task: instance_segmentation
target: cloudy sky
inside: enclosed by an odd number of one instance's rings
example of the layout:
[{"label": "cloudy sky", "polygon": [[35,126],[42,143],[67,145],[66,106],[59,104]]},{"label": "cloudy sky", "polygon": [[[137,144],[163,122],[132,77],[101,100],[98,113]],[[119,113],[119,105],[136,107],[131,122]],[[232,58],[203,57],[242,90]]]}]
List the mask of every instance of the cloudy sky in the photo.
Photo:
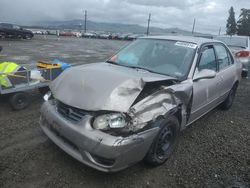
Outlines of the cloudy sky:
[{"label": "cloudy sky", "polygon": [[38,21],[59,20],[66,20],[83,18],[83,14],[82,10],[88,10],[88,19],[93,21],[138,24],[146,26],[149,12],[152,14],[152,20],[151,25],[153,26],[165,28],[176,27],[187,30],[191,30],[192,28],[193,19],[196,18],[196,31],[217,34],[220,27],[221,27],[223,33],[225,30],[226,20],[228,16],[228,10],[232,5],[236,12],[236,18],[237,20],[241,8],[250,8],[250,0],[14,0],[0,0],[0,22],[9,22],[21,24],[31,24]]}]

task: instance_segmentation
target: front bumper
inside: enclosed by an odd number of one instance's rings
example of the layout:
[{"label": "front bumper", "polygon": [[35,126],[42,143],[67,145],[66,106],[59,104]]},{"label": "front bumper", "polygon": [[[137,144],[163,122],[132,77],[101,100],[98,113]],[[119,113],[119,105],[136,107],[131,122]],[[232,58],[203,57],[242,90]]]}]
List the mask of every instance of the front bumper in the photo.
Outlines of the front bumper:
[{"label": "front bumper", "polygon": [[58,113],[55,106],[48,101],[47,101],[42,105],[41,112],[40,124],[44,133],[57,145],[67,153],[79,161],[98,170],[106,172],[118,171],[128,167],[143,159],[152,143],[160,128],[156,127],[130,136],[129,137],[113,136],[98,130],[92,129],[91,122],[92,117],[88,115],[84,116],[81,122],[75,124],[65,119],[62,115]]}]

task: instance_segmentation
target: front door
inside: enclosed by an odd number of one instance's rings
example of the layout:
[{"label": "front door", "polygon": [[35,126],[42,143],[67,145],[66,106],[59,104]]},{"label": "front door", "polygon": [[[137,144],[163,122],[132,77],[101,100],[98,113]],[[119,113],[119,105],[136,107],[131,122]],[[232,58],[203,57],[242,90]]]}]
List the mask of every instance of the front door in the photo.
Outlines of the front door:
[{"label": "front door", "polygon": [[[220,98],[220,92],[218,91],[221,86],[221,79],[218,75],[218,72],[214,78],[205,79],[201,79],[193,82],[193,98],[192,105],[191,114],[189,122],[190,123],[194,121],[214,107],[217,106],[219,98]],[[200,57],[196,67],[195,74],[204,69],[208,69],[213,70],[217,72],[218,68],[216,59],[215,52],[213,45],[207,45],[202,48]]]}]

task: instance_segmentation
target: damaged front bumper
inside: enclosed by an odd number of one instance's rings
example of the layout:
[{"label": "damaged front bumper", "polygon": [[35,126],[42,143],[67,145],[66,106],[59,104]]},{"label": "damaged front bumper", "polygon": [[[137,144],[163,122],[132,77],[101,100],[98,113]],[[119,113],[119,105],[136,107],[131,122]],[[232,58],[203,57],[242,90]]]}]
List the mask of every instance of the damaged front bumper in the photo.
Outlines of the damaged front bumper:
[{"label": "damaged front bumper", "polygon": [[40,125],[45,134],[57,145],[67,153],[79,161],[98,170],[106,172],[112,172],[121,170],[130,166],[143,159],[152,143],[160,128],[156,127],[127,137],[117,136],[113,136],[98,130],[92,129],[91,122],[92,116],[86,114],[80,122],[76,124],[69,121],[56,111],[56,107],[50,101],[46,101],[41,108],[41,112]]}]

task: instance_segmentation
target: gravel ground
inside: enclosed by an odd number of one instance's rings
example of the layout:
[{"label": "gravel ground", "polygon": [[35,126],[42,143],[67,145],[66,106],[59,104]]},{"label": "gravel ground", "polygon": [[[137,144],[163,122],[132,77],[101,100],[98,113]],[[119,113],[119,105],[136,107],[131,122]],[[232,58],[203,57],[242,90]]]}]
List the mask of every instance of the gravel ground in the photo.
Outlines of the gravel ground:
[{"label": "gravel ground", "polygon": [[[226,187],[238,187],[245,188],[250,186],[250,113],[250,80],[246,79],[240,83],[234,106],[228,111],[214,110],[193,124],[182,132],[177,149],[169,160],[162,166],[155,168],[151,168],[141,163],[120,172],[111,174],[106,174],[90,168],[80,163],[61,150],[46,137],[42,132],[38,124],[39,114],[39,109],[42,102],[41,95],[36,92],[32,92],[32,105],[27,109],[17,112],[11,110],[5,98],[1,97],[0,106],[0,187],[88,187],[92,188],[97,187],[106,188],[119,187]],[[53,54],[58,53],[65,61],[72,62],[91,62],[103,60],[125,43],[118,41],[63,38],[59,39],[53,38],[49,39],[41,38],[36,38],[30,41],[0,41],[0,45],[4,47],[3,53],[0,56],[0,61],[8,60],[17,60],[25,63],[26,60],[35,62],[37,58],[48,59],[54,58]],[[70,54],[63,58],[61,54]]]}]

